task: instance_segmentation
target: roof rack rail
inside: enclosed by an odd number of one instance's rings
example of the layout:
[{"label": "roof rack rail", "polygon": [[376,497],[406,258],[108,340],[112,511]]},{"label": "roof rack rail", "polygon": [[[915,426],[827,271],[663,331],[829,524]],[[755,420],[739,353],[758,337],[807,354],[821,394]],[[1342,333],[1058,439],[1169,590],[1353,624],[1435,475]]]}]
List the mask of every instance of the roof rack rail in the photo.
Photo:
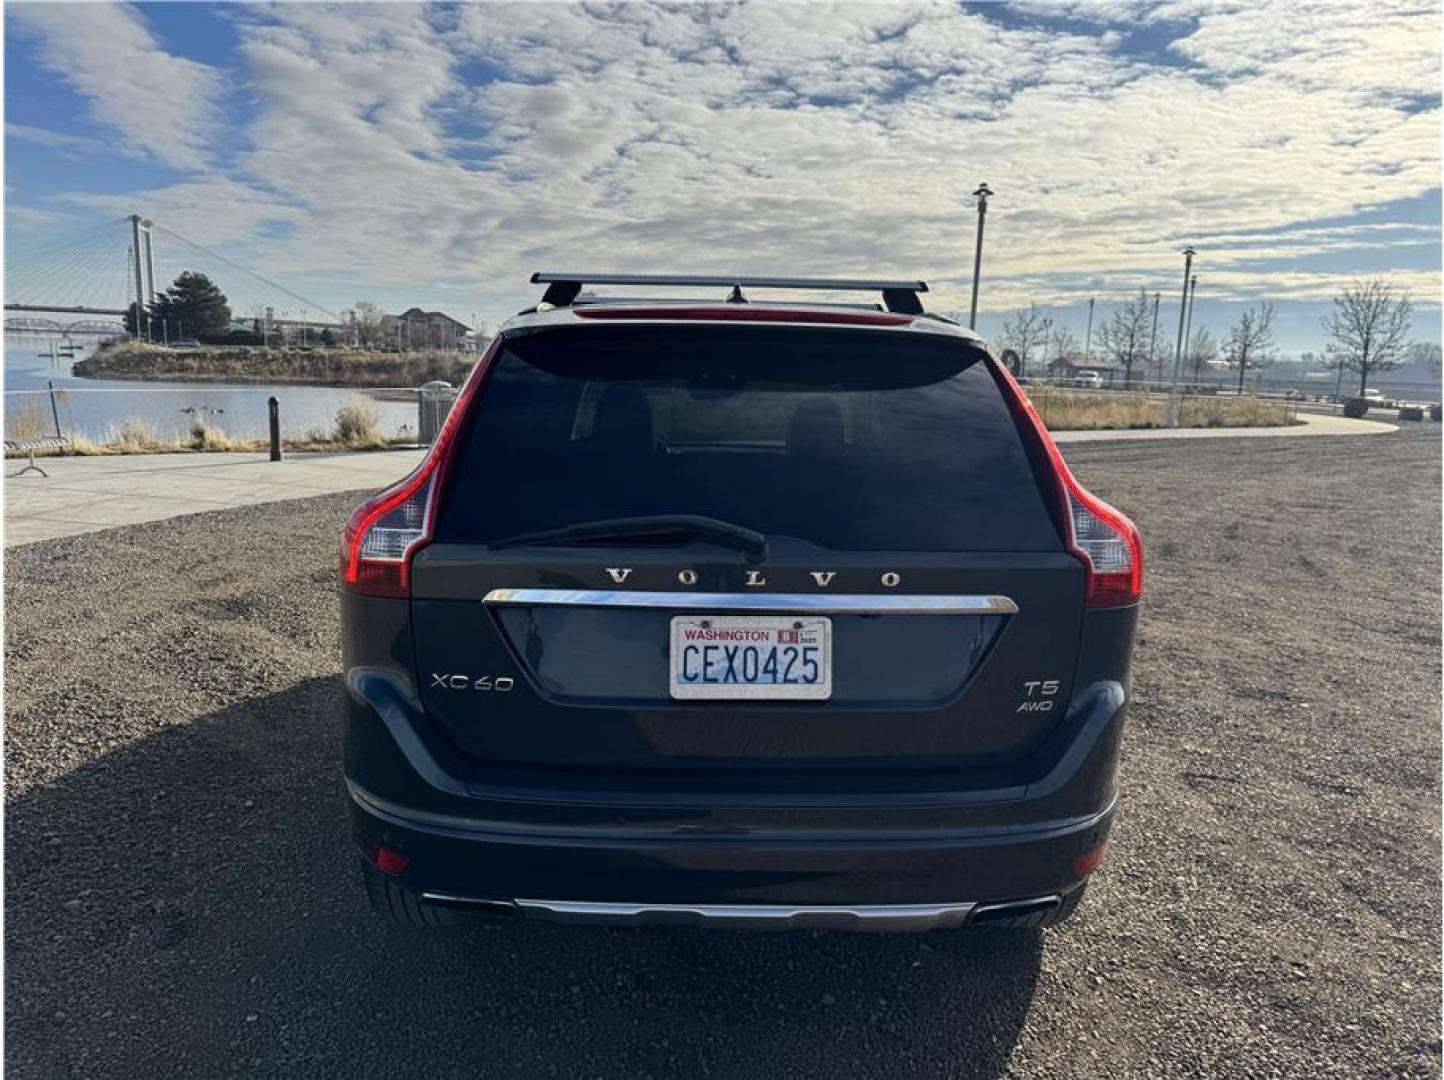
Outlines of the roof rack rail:
[{"label": "roof rack rail", "polygon": [[806,291],[881,291],[886,310],[909,314],[923,314],[924,310],[917,294],[929,291],[927,284],[921,281],[854,279],[826,279],[674,274],[562,273],[537,271],[531,275],[531,283],[548,285],[541,302],[556,307],[570,306],[587,284],[731,288],[732,300],[741,300],[741,288],[784,289]]}]

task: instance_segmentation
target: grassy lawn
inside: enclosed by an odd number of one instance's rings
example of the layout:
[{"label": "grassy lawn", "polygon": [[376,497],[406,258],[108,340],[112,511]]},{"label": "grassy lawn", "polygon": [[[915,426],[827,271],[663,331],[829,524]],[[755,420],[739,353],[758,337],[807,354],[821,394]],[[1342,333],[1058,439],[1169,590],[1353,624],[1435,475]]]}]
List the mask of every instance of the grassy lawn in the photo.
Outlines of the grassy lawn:
[{"label": "grassy lawn", "polygon": [[[1164,394],[1093,392],[1079,392],[1048,386],[1030,386],[1026,391],[1048,428],[1055,431],[1072,430],[1156,428],[1164,427],[1167,398]],[[1212,428],[1285,426],[1298,423],[1284,402],[1250,397],[1182,395],[1179,399],[1179,426]]]}]

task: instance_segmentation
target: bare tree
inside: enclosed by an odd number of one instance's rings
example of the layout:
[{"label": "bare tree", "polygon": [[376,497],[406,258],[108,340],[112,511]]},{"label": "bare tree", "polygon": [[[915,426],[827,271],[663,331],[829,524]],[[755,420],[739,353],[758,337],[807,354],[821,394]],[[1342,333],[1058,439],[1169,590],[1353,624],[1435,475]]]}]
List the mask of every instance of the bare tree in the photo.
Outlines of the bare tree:
[{"label": "bare tree", "polygon": [[1274,308],[1271,302],[1262,302],[1257,305],[1246,309],[1231,329],[1224,347],[1224,358],[1231,368],[1235,368],[1239,371],[1238,392],[1243,393],[1247,371],[1258,369],[1272,362],[1274,341],[1272,330]]},{"label": "bare tree", "polygon": [[1186,346],[1185,361],[1192,382],[1196,384],[1202,382],[1202,373],[1208,363],[1217,359],[1219,354],[1218,345],[1213,335],[1204,327],[1193,331]]},{"label": "bare tree", "polygon": [[385,316],[380,307],[374,303],[367,301],[359,301],[350,310],[359,345],[375,345],[381,342],[385,325]]},{"label": "bare tree", "polygon": [[1441,361],[1441,347],[1439,343],[1431,342],[1417,342],[1410,349],[1410,361],[1421,365],[1432,375],[1437,378],[1444,372],[1444,361]]},{"label": "bare tree", "polygon": [[1048,345],[1049,367],[1051,372],[1053,362],[1077,355],[1080,351],[1080,344],[1074,334],[1066,328],[1060,327],[1054,329]]},{"label": "bare tree", "polygon": [[1114,311],[1109,321],[1102,325],[1099,336],[1102,350],[1116,364],[1123,367],[1125,386],[1131,384],[1135,365],[1146,362],[1150,354],[1152,309],[1151,300],[1143,289],[1138,296],[1127,300]]},{"label": "bare tree", "polygon": [[1010,350],[1018,357],[1019,375],[1027,375],[1029,360],[1046,347],[1052,330],[1053,320],[1041,312],[1034,303],[1027,308],[1018,310],[1010,320],[1005,321],[996,342],[1000,351]]},{"label": "bare tree", "polygon": [[1323,320],[1323,328],[1330,338],[1328,349],[1332,365],[1345,369],[1359,372],[1359,394],[1366,390],[1370,373],[1392,370],[1405,361],[1408,347],[1407,339],[1412,319],[1412,304],[1407,290],[1397,293],[1381,279],[1375,278],[1365,283],[1355,282],[1333,299],[1334,311]]}]

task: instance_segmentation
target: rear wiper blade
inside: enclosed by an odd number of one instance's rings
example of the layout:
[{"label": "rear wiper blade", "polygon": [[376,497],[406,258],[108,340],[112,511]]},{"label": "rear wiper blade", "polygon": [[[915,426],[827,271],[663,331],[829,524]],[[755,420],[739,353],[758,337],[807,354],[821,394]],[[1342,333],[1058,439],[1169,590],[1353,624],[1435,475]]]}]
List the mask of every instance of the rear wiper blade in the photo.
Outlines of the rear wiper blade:
[{"label": "rear wiper blade", "polygon": [[753,561],[764,559],[768,551],[767,539],[763,534],[739,525],[706,516],[678,515],[653,515],[593,521],[559,528],[518,534],[488,543],[490,548],[551,544],[590,543],[652,537],[697,537],[739,548]]}]

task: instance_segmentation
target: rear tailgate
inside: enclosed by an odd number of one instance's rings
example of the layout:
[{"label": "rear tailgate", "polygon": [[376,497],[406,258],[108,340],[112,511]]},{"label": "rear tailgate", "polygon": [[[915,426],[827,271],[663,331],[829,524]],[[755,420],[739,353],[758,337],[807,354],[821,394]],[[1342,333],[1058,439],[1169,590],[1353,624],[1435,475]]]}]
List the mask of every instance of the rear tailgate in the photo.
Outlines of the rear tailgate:
[{"label": "rear tailgate", "polygon": [[[983,768],[1025,756],[1053,728],[1068,699],[1083,610],[1084,570],[1065,548],[1006,405],[977,351],[957,339],[869,330],[655,326],[554,330],[509,342],[464,428],[432,543],[414,556],[411,583],[417,676],[428,713],[465,751],[497,764],[573,769],[877,770]],[[748,614],[826,618],[831,642],[830,688],[822,700],[677,700],[672,693],[672,619],[737,616],[739,603]],[[656,512],[705,514],[764,532],[771,548],[761,562],[707,540],[495,548],[511,535],[583,522]]]},{"label": "rear tailgate", "polygon": [[[758,769],[985,767],[1009,761],[1033,748],[1052,727],[1068,698],[1082,611],[1082,570],[1065,554],[895,562],[912,592],[879,594],[871,566],[837,569],[835,605],[821,608],[832,625],[832,694],[826,701],[676,701],[670,696],[669,627],[674,615],[733,612],[676,585],[677,553],[631,553],[637,590],[668,590],[668,607],[626,607],[624,594],[603,588],[596,555],[550,552],[538,559],[433,545],[415,560],[414,625],[427,711],[467,751],[497,763],[614,768],[699,767]],[[1015,613],[937,614],[909,610],[910,599],[1001,598],[1017,607]],[[712,556],[686,561],[723,595],[740,593],[745,572]],[[777,560],[768,566],[768,583],[806,590],[812,563]],[[897,604],[896,612],[856,614],[847,611],[854,596]],[[808,591],[775,593],[778,611],[791,611],[791,596],[820,600]],[[513,602],[495,603],[495,593],[523,589]],[[487,676],[493,689],[475,688]]]}]

